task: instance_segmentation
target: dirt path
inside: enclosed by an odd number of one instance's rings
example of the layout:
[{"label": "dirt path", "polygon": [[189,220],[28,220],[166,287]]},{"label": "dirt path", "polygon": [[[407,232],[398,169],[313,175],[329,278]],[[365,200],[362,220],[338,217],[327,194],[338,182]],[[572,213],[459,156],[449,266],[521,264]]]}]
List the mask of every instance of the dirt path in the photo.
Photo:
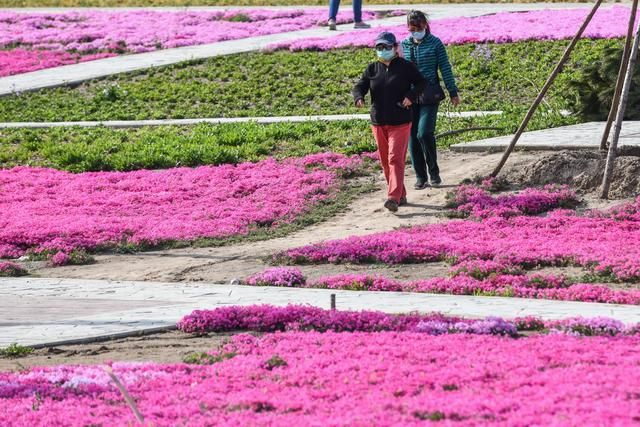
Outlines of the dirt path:
[{"label": "dirt path", "polygon": [[109,341],[78,345],[61,346],[37,349],[27,356],[13,359],[0,357],[0,371],[18,370],[33,366],[42,366],[64,364],[99,364],[109,361],[118,361],[141,362],[152,361],[160,363],[181,363],[186,356],[195,353],[207,352],[218,347],[231,334],[211,334],[203,336],[196,336],[175,331],[146,336],[125,338]]},{"label": "dirt path", "polygon": [[[431,188],[420,191],[413,190],[412,185],[415,179],[411,168],[407,167],[407,177],[409,206],[404,207],[395,215],[388,212],[381,206],[385,198],[382,179],[378,182],[380,190],[365,195],[354,201],[348,211],[328,221],[310,227],[283,238],[230,246],[210,248],[190,248],[156,251],[133,254],[98,255],[94,265],[47,268],[36,271],[37,275],[44,277],[82,278],[124,280],[181,281],[200,281],[226,283],[235,278],[243,278],[264,268],[263,257],[285,249],[323,241],[390,230],[399,227],[438,222],[442,220],[440,213],[444,210],[445,196],[448,191],[462,180],[477,174],[488,174],[497,163],[501,154],[488,154],[443,152],[440,161],[442,177],[446,184],[439,188]],[[408,279],[441,276],[446,269],[444,265],[435,263],[417,268],[405,267],[400,271],[394,267],[348,266],[331,266],[305,267],[305,273],[312,277],[320,275],[349,271],[360,271],[375,268],[377,272],[393,277]],[[523,168],[540,154],[514,153],[509,164],[511,168]]]}]

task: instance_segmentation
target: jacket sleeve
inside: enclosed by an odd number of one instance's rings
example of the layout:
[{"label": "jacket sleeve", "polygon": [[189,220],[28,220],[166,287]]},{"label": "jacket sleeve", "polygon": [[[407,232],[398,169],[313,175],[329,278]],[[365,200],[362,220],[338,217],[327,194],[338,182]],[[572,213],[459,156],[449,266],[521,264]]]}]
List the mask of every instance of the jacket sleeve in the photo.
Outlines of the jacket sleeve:
[{"label": "jacket sleeve", "polygon": [[452,68],[444,45],[439,39],[436,48],[436,52],[437,56],[438,66],[442,75],[444,82],[451,98],[458,96],[458,90],[452,70]]},{"label": "jacket sleeve", "polygon": [[363,100],[370,88],[370,84],[369,65],[363,73],[362,77],[360,79],[355,85],[352,91],[353,99],[354,99],[354,103],[361,99]]},{"label": "jacket sleeve", "polygon": [[406,93],[406,97],[413,102],[416,102],[418,95],[424,91],[427,85],[427,81],[417,68],[415,64],[407,61],[407,77],[409,81],[412,85],[412,89]]}]

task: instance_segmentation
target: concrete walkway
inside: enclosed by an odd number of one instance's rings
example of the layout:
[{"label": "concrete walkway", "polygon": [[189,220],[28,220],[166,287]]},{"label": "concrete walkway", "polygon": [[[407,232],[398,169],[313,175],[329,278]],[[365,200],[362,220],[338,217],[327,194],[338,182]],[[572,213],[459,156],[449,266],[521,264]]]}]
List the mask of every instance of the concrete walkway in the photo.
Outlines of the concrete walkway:
[{"label": "concrete walkway", "polygon": [[[288,122],[293,123],[318,121],[370,120],[369,114],[345,114],[343,115],[286,116],[276,117],[251,117],[229,118],[210,118],[176,119],[143,120],[123,121],[84,121],[62,122],[12,122],[0,123],[0,129],[19,128],[48,128],[71,127],[97,127],[120,128],[138,128],[150,126],[178,126],[193,125],[201,123],[221,124],[232,123],[244,123],[251,122],[263,124],[282,123]],[[457,118],[462,118],[492,115],[501,115],[502,111],[468,111],[464,112],[439,112],[440,117]]]},{"label": "concrete walkway", "polygon": [[[173,64],[186,61],[259,50],[276,43],[311,37],[332,37],[347,31],[353,31],[353,24],[338,25],[338,31],[328,31],[326,27],[318,27],[305,30],[209,44],[162,50],[138,54],[125,55],[42,70],[0,78],[0,96],[79,83],[89,80],[106,76]],[[485,4],[425,5],[423,9],[428,10],[432,19],[461,16],[476,16],[505,11],[522,11],[546,8],[564,9],[586,6],[577,4],[556,4],[536,3],[534,4]],[[374,27],[406,23],[405,16],[400,16],[381,20],[368,21]],[[186,8],[159,8],[158,10],[186,10]],[[390,4],[379,9],[387,10],[396,8]],[[41,9],[40,11],[63,11],[60,9]],[[208,10],[205,8],[192,8],[188,10]],[[15,13],[18,9],[3,9]],[[19,9],[28,12],[36,9]],[[412,4],[412,8],[418,7]]]},{"label": "concrete walkway", "polygon": [[506,318],[529,315],[550,319],[557,319],[574,316],[594,317],[606,316],[628,323],[640,323],[640,311],[637,306],[521,299],[515,298],[462,296],[390,292],[363,292],[314,289],[276,288],[190,283],[119,282],[93,280],[19,278],[11,279],[0,279],[0,348],[15,342],[24,345],[33,345],[117,334],[174,325],[180,318],[196,309],[205,309],[233,305],[272,304],[280,306],[290,304],[309,304],[325,308],[330,307],[330,294],[336,294],[337,308],[357,310],[367,309],[395,313],[415,311],[426,312],[440,312],[451,315],[470,317],[500,316]]},{"label": "concrete walkway", "polygon": [[[556,150],[599,149],[602,135],[604,130],[605,122],[591,122],[587,123],[528,132],[524,133],[516,145],[516,149],[529,151],[544,150]],[[456,144],[451,146],[451,150],[459,152],[491,152],[504,151],[512,139],[512,135],[508,135],[465,143]],[[640,147],[640,121],[624,121],[622,128],[618,147]]]}]

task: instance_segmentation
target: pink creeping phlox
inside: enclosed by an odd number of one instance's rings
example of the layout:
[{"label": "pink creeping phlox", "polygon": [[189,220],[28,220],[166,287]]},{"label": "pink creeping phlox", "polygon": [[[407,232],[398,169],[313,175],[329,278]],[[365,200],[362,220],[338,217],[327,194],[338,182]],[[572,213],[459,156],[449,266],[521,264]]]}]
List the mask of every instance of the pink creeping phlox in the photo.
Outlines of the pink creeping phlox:
[{"label": "pink creeping phlox", "polygon": [[[640,406],[638,387],[640,380],[640,337],[575,337],[562,334],[536,336],[518,339],[490,335],[450,334],[438,336],[413,332],[351,333],[285,332],[256,337],[246,334],[235,335],[221,351],[225,359],[210,366],[177,364],[133,363],[114,363],[112,367],[136,402],[147,423],[155,426],[320,425],[331,419],[331,425],[382,425],[422,426],[428,420],[439,421],[445,425],[486,426],[540,425],[557,426],[636,425]],[[0,424],[4,426],[45,426],[136,425],[135,418],[103,370],[96,366],[53,366],[0,374]]]},{"label": "pink creeping phlox", "polygon": [[[163,49],[181,47],[313,28],[320,21],[326,21],[326,12],[318,10],[297,10],[277,11],[250,9],[211,12],[207,11],[144,11],[140,10],[124,11],[89,11],[53,13],[0,12],[0,49],[6,49],[0,52],[0,77],[97,59],[124,53],[139,53]],[[343,11],[337,18],[339,23],[351,22],[352,15]],[[364,19],[372,19],[376,15],[372,12],[363,12]]]},{"label": "pink creeping phlox", "polygon": [[10,277],[23,276],[28,274],[26,269],[19,265],[15,263],[11,262],[0,262],[0,277]]},{"label": "pink creeping phlox", "polygon": [[113,53],[84,54],[72,53],[61,51],[37,50],[13,49],[9,51],[0,51],[0,77],[35,71],[41,69],[50,68],[82,62],[105,58],[117,55]]},{"label": "pink creeping phlox", "polygon": [[528,188],[516,194],[509,194],[497,196],[493,196],[486,190],[480,187],[472,185],[461,185],[457,190],[449,195],[449,204],[454,210],[454,214],[461,217],[486,218],[493,216],[507,217],[522,215],[534,215],[543,213],[556,208],[570,208],[575,206],[579,203],[579,199],[575,192],[566,186],[546,185],[542,189]]},{"label": "pink creeping phlox", "polygon": [[274,260],[298,263],[347,262],[360,263],[364,262],[403,263],[439,261],[452,258],[459,262],[477,259],[489,260],[523,266],[575,264],[593,269],[596,273],[610,275],[622,280],[640,280],[640,229],[640,198],[633,203],[625,205],[624,212],[614,211],[610,214],[604,212],[578,216],[574,212],[566,210],[556,210],[543,217],[514,216],[510,218],[492,217],[479,221],[452,221],[447,223],[413,227],[365,236],[351,237],[293,249],[274,256]]},{"label": "pink creeping phlox", "polygon": [[355,274],[344,274],[332,276],[324,276],[307,282],[301,271],[289,268],[283,269],[279,268],[269,269],[248,279],[246,285],[277,286],[371,291],[413,292],[464,295],[475,295],[513,297],[556,300],[640,305],[640,290],[613,289],[603,284],[581,283],[569,283],[564,277],[536,274],[528,276],[522,271],[514,267],[509,267],[491,262],[482,262],[482,269],[478,268],[476,262],[467,262],[452,268],[452,277],[404,282],[377,275]]},{"label": "pink creeping phlox", "polygon": [[[588,8],[560,10],[540,10],[524,12],[501,12],[489,15],[474,17],[462,17],[433,20],[430,25],[433,34],[440,38],[447,45],[478,43],[509,43],[530,40],[560,40],[572,38],[575,34],[589,12]],[[312,50],[326,50],[349,47],[371,47],[372,42],[380,31],[390,31],[403,39],[407,33],[406,25],[379,27],[368,30],[348,32],[335,37],[313,37],[273,44],[268,49],[287,49],[291,51]],[[584,33],[583,38],[592,39],[604,39],[625,37],[630,11],[628,7],[616,5],[609,8],[603,8],[598,11]],[[491,60],[490,48],[483,59]]]},{"label": "pink creeping phlox", "polygon": [[0,170],[0,250],[0,257],[20,257],[28,251],[70,252],[74,249],[92,249],[123,244],[158,244],[166,241],[224,237],[247,234],[258,227],[275,228],[281,223],[290,222],[336,192],[340,181],[337,175],[343,166],[351,168],[361,160],[329,153],[325,155],[314,155],[312,166],[306,158],[280,161],[270,159],[256,163],[188,168],[178,168],[160,171],[106,172],[74,174],[50,169],[22,167]]},{"label": "pink creeping phlox", "polygon": [[464,319],[435,313],[425,314],[414,313],[406,314],[390,314],[374,311],[358,311],[328,310],[306,305],[289,305],[282,307],[267,305],[221,307],[211,310],[196,310],[179,321],[177,325],[178,329],[187,333],[200,333],[244,331],[265,332],[311,330],[323,332],[329,331],[340,332],[377,332],[384,331],[407,332],[415,331],[437,335],[445,333],[459,333],[490,334],[515,336],[518,331],[536,331],[551,330],[555,332],[566,332],[576,335],[594,336],[635,335],[639,333],[640,324],[625,325],[617,320],[603,317],[593,318],[578,317],[561,320],[546,321],[537,317],[529,316],[508,321],[495,317],[488,317],[482,320]]}]

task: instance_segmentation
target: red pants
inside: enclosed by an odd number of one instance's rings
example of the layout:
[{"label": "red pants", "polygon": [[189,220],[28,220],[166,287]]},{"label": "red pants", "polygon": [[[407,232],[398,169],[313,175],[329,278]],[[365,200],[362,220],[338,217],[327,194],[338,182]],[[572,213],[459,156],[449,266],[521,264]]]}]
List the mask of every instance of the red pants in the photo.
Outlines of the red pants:
[{"label": "red pants", "polygon": [[394,200],[399,203],[401,197],[406,197],[406,189],[404,185],[404,178],[406,158],[408,143],[411,131],[411,123],[400,125],[373,125],[372,129],[377,145],[381,163],[388,186],[388,198]]}]

